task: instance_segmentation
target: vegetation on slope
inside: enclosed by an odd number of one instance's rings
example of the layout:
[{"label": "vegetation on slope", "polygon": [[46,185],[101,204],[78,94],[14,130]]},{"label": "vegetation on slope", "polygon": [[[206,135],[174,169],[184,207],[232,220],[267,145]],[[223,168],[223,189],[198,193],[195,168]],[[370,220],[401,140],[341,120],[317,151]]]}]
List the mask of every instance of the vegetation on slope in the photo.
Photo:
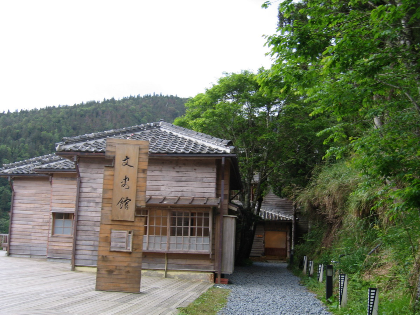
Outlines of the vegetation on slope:
[{"label": "vegetation on slope", "polygon": [[[270,70],[262,73],[259,80],[266,91],[300,96],[312,109],[311,116],[315,119],[329,117],[331,124],[318,135],[326,137],[327,151],[324,164],[314,169],[314,176],[308,186],[292,187],[291,195],[312,219],[311,232],[297,250],[298,259],[305,254],[319,262],[340,261],[339,268],[351,275],[351,284],[365,289],[368,285],[380,287],[382,305],[398,300],[402,301],[393,303],[414,312],[418,304],[418,288],[420,268],[420,235],[419,231],[420,197],[420,71],[420,3],[414,0],[359,0],[355,1],[333,0],[306,0],[298,1],[286,0],[279,4],[279,26],[276,34],[267,38],[275,62]],[[361,314],[356,309],[341,312],[348,314]],[[366,290],[362,297],[366,307]]]},{"label": "vegetation on slope", "polygon": [[[384,183],[377,183],[376,187],[364,188],[360,170],[356,169],[351,161],[347,160],[324,166],[320,172],[316,174],[308,187],[302,191],[298,199],[304,211],[312,220],[311,230],[303,242],[296,247],[297,268],[298,263],[306,255],[317,264],[334,264],[334,268],[349,276],[349,303],[347,307],[338,311],[338,301],[334,299],[328,303],[337,314],[359,314],[365,311],[367,306],[367,292],[369,287],[378,287],[380,294],[380,312],[386,314],[410,314],[415,313],[419,272],[419,259],[418,244],[420,232],[420,218],[416,212],[400,211],[395,215],[377,193],[383,188]],[[325,297],[325,284],[321,285],[313,280],[305,279],[306,283],[322,297]]]},{"label": "vegetation on slope", "polygon": [[69,137],[79,135],[158,121],[162,119],[167,122],[171,122],[185,112],[184,104],[187,100],[176,96],[146,95],[142,96],[138,95],[124,98],[120,100],[110,99],[105,99],[101,102],[94,101],[70,106],[49,107],[41,109],[25,110],[14,112],[0,113],[0,165],[51,153],[55,150],[55,143],[61,141],[62,137]]}]

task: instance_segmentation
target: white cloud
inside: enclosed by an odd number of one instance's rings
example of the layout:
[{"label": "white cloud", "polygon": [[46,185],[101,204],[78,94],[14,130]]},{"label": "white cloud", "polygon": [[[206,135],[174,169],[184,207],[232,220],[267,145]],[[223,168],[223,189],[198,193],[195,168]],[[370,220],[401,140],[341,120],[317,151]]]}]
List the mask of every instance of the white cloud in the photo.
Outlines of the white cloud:
[{"label": "white cloud", "polygon": [[0,112],[9,110],[37,108],[56,105],[71,105],[77,103],[114,97],[119,98],[130,95],[159,93],[190,97],[202,92],[226,72],[236,72],[246,69],[256,71],[260,66],[270,67],[270,58],[263,55],[269,50],[264,45],[265,39],[261,36],[275,33],[277,19],[275,6],[267,10],[261,9],[261,0],[214,0],[210,1],[192,0],[170,0],[152,1],[134,0],[106,1],[102,0],[62,1],[29,0],[25,1],[1,1],[0,6]]}]

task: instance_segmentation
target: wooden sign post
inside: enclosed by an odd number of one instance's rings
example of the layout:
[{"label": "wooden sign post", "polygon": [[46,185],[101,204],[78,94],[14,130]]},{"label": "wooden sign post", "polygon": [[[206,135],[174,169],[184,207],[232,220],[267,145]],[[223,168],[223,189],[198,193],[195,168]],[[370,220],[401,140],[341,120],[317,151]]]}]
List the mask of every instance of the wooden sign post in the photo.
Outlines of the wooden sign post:
[{"label": "wooden sign post", "polygon": [[318,267],[318,281],[322,283],[323,281],[323,277],[324,265],[322,264],[321,263]]},{"label": "wooden sign post", "polygon": [[346,306],[347,304],[347,294],[348,280],[348,276],[345,274],[339,274],[339,307],[341,308]]},{"label": "wooden sign post", "polygon": [[144,224],[144,217],[135,217],[135,208],[146,205],[146,188],[148,157],[148,142],[122,139],[107,139],[106,158],[114,158],[114,165],[105,168],[104,174],[102,206],[98,253],[96,289],[104,291],[115,291],[136,293],[140,292],[141,271],[143,244]]}]

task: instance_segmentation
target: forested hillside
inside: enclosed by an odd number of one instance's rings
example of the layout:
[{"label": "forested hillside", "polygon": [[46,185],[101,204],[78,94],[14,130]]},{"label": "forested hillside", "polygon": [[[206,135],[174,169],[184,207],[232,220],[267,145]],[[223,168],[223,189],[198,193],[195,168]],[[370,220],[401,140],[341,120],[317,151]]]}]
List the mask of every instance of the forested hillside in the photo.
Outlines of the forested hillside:
[{"label": "forested hillside", "polygon": [[[41,109],[25,110],[14,112],[0,113],[0,167],[5,164],[55,152],[55,143],[61,141],[62,137],[67,137],[125,127],[157,121],[161,119],[167,122],[172,122],[177,117],[182,115],[185,111],[184,105],[187,100],[176,96],[150,95],[141,96],[137,95],[124,98],[120,100],[106,99],[101,102],[90,102],[69,106],[49,107]],[[8,233],[8,212],[10,207],[11,192],[6,178],[0,178],[0,233]]]},{"label": "forested hillside", "polygon": [[124,98],[120,100],[108,99],[98,102],[94,101],[71,106],[49,107],[41,109],[25,110],[14,112],[0,113],[0,165],[54,152],[54,143],[61,141],[61,137],[68,137],[95,132],[152,122],[162,119],[167,122],[171,122],[185,112],[184,107],[186,100],[175,96],[149,95],[142,96],[138,95]]}]

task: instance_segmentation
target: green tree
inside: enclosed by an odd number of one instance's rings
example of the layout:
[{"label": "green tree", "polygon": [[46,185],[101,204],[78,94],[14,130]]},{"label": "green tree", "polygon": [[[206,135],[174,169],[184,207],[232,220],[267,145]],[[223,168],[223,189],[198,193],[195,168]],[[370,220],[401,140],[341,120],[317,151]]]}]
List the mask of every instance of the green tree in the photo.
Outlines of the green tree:
[{"label": "green tree", "polygon": [[312,114],[335,116],[336,122],[322,133],[333,143],[328,154],[337,157],[351,153],[355,161],[363,171],[367,180],[382,181],[386,184],[384,188],[392,199],[401,201],[394,209],[402,205],[407,209],[420,209],[419,133],[420,111],[420,3],[414,0],[389,1],[385,0],[363,0],[353,1],[331,0],[327,1],[315,0],[296,1],[286,0],[279,5],[279,26],[277,34],[267,38],[275,61],[270,72],[261,77],[261,84],[269,86],[281,81],[281,92],[293,92],[304,97],[315,106]]},{"label": "green tree", "polygon": [[[299,108],[295,108],[294,101],[300,101],[293,97],[285,97],[281,99],[275,94],[262,90],[257,80],[257,75],[247,71],[239,73],[227,74],[218,80],[216,85],[186,102],[186,115],[175,120],[176,124],[220,138],[232,140],[236,148],[241,175],[243,189],[239,196],[242,206],[239,212],[240,245],[236,261],[240,262],[249,257],[254,235],[255,226],[266,189],[270,181],[276,184],[276,188],[281,191],[290,184],[292,180],[296,180],[300,171],[302,171],[300,179],[305,178],[308,167],[304,170],[301,166],[306,162],[309,151],[311,158],[317,157],[319,161],[323,153],[322,141],[313,141],[316,133],[313,129],[311,135],[297,136],[297,132],[310,117]],[[278,180],[278,174],[282,174],[282,180]]]},{"label": "green tree", "polygon": [[[271,48],[271,54],[275,61],[270,71],[260,77],[261,85],[285,93],[295,93],[314,105],[311,115],[315,117],[333,117],[336,122],[320,133],[330,145],[327,156],[339,158],[345,156],[350,157],[356,169],[360,171],[360,181],[352,196],[363,196],[369,192],[370,200],[374,201],[369,210],[376,216],[383,216],[393,226],[398,227],[401,218],[420,214],[420,34],[420,3],[416,0],[326,0],[310,0],[298,1],[286,0],[279,5],[279,26],[276,34],[267,38],[267,43]],[[420,255],[417,246],[412,246],[412,257],[413,265],[410,276],[413,281],[412,294],[416,291],[420,270]]]}]

